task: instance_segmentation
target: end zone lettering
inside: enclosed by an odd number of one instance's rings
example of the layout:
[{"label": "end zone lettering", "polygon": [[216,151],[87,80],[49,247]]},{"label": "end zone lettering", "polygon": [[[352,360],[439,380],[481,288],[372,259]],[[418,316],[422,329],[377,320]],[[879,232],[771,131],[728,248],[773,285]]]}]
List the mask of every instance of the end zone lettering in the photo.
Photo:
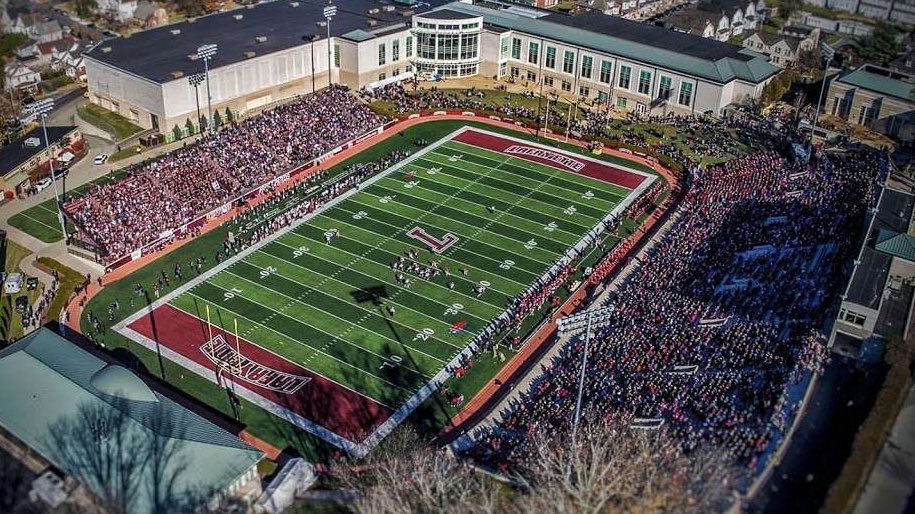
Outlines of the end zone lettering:
[{"label": "end zone lettering", "polygon": [[276,370],[253,361],[239,354],[235,348],[228,344],[222,335],[217,335],[211,340],[204,343],[200,348],[204,355],[218,367],[222,366],[233,375],[246,382],[276,392],[288,394],[293,394],[310,381],[310,377],[298,376]]},{"label": "end zone lettering", "polygon": [[555,162],[576,172],[581,170],[585,167],[584,163],[568,156],[545,149],[521,145],[512,145],[504,150],[504,153],[532,156]]}]

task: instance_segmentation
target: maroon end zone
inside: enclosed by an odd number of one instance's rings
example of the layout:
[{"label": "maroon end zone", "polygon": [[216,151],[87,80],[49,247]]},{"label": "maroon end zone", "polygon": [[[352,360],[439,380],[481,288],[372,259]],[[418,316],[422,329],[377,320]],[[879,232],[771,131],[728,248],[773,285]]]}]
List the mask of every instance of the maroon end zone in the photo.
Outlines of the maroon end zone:
[{"label": "maroon end zone", "polygon": [[[588,159],[577,159],[575,154],[552,150],[546,147],[532,143],[526,143],[472,130],[466,130],[453,138],[453,140],[508,155],[564,169],[568,171],[581,174],[592,178],[624,187],[628,189],[634,189],[642,183],[646,177],[609,164],[598,163]],[[559,160],[543,157],[537,154],[545,152],[555,153]]]},{"label": "maroon end zone", "polygon": [[[231,377],[234,382],[291,411],[351,441],[359,442],[393,414],[390,409],[243,339],[238,339],[242,358],[240,368],[244,379],[224,371],[222,377]],[[211,379],[216,380],[216,366],[211,357],[233,354],[236,340],[234,335],[215,326],[211,326],[215,344],[209,340],[209,333],[205,322],[166,303],[130,324],[129,328],[212,371]]]}]

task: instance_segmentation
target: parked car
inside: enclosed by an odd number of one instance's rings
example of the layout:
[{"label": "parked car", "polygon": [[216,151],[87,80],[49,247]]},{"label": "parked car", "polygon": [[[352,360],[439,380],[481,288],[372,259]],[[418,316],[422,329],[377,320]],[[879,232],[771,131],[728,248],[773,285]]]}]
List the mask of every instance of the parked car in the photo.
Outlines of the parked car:
[{"label": "parked car", "polygon": [[45,177],[47,178],[42,179],[35,183],[34,187],[36,192],[40,192],[50,186],[52,182],[50,177]]},{"label": "parked car", "polygon": [[23,313],[27,310],[28,306],[28,296],[18,296],[15,301],[15,308],[18,313]]},{"label": "parked car", "polygon": [[105,153],[101,153],[96,156],[94,160],[94,164],[97,165],[102,165],[106,163],[109,158],[109,155]]}]

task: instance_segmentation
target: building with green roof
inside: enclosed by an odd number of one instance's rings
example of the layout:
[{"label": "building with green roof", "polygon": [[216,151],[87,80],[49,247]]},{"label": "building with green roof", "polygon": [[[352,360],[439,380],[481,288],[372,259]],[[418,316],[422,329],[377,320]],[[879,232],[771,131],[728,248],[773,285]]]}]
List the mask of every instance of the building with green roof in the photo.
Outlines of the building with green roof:
[{"label": "building with green roof", "polygon": [[0,427],[55,466],[90,490],[103,507],[129,513],[195,512],[207,507],[235,502],[250,504],[262,493],[256,465],[265,455],[230,433],[152,388],[133,372],[115,363],[106,361],[46,328],[42,328],[0,352],[0,389],[4,392],[0,405]]},{"label": "building with green roof", "polygon": [[904,142],[911,142],[915,137],[915,76],[871,65],[865,64],[858,68],[841,73],[831,81],[828,94],[823,107],[826,113],[838,117],[852,125],[861,125]]},{"label": "building with green roof", "polygon": [[105,41],[85,54],[89,101],[119,113],[145,128],[156,128],[167,135],[196,117],[197,93],[187,77],[204,70],[195,50],[204,42],[219,46],[208,67],[213,108],[244,114],[324,87],[331,81],[358,89],[415,73],[447,79],[480,75],[497,79],[524,81],[533,91],[556,92],[627,111],[663,114],[722,113],[727,107],[758,96],[767,82],[781,70],[759,53],[706,38],[594,12],[572,15],[512,4],[430,1],[406,5],[375,0],[350,0],[340,3],[328,30],[323,14],[324,0],[298,0],[294,2],[265,2],[247,9],[219,13]]}]

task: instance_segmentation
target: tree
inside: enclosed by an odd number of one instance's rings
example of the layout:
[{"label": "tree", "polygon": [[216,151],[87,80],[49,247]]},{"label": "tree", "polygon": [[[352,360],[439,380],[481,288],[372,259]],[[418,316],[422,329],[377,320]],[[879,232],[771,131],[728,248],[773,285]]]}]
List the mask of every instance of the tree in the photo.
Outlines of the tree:
[{"label": "tree", "polygon": [[205,13],[205,4],[199,0],[177,0],[175,3],[178,10],[189,17],[199,16]]},{"label": "tree", "polygon": [[186,132],[187,131],[188,135],[192,135],[196,133],[196,130],[194,125],[190,119],[189,118],[186,120],[185,127]]},{"label": "tree", "polygon": [[177,141],[181,139],[182,139],[183,135],[182,131],[179,125],[176,124],[173,128],[172,133],[173,131],[174,140]]},{"label": "tree", "polygon": [[860,37],[856,40],[853,46],[854,51],[858,58],[866,62],[885,66],[899,54],[902,49],[900,44],[896,39],[897,28],[885,22],[878,22],[870,35]]},{"label": "tree", "polygon": [[213,121],[216,128],[222,127],[223,123],[223,119],[219,111],[217,110],[216,110],[213,115]]},{"label": "tree", "polygon": [[792,14],[803,8],[803,0],[781,0],[778,4],[778,14],[787,24]]},{"label": "tree", "polygon": [[91,15],[97,9],[98,5],[96,0],[74,0],[74,8],[77,14],[81,17],[87,17]]},{"label": "tree", "polygon": [[378,451],[358,466],[335,465],[334,473],[346,487],[357,492],[359,497],[350,506],[355,512],[393,514],[416,512],[468,513],[472,512],[545,513],[664,512],[718,512],[726,509],[731,502],[741,472],[717,449],[698,449],[686,454],[678,442],[664,431],[638,431],[622,425],[602,424],[582,427],[577,447],[573,449],[566,434],[528,440],[530,451],[514,474],[511,487],[471,467],[467,462],[448,456],[443,451],[421,444],[411,428],[393,433]]},{"label": "tree", "polygon": [[349,507],[356,513],[377,514],[442,513],[491,513],[504,512],[508,510],[499,486],[487,476],[477,473],[467,464],[423,443],[412,428],[402,427],[393,433],[363,462],[356,466],[342,464],[334,466],[333,472],[346,488],[357,491],[359,495]]},{"label": "tree", "polygon": [[234,121],[235,117],[234,113],[230,109],[228,106],[225,109],[225,119],[227,123],[230,123]]},{"label": "tree", "polygon": [[207,117],[205,115],[201,115],[199,119],[199,126],[202,130],[200,131],[207,130],[209,126]]}]

